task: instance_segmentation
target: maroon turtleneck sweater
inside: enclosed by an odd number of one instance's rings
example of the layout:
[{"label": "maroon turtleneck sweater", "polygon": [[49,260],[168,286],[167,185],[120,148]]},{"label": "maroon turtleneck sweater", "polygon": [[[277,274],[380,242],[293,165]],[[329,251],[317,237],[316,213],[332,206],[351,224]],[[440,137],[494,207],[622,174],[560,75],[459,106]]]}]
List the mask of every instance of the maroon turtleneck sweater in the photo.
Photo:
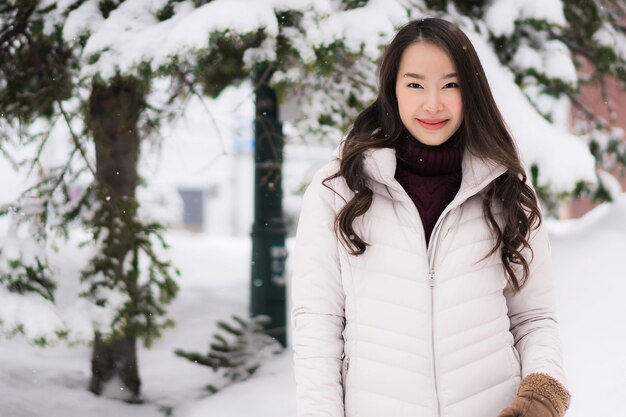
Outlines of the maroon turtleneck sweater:
[{"label": "maroon turtleneck sweater", "polygon": [[439,146],[424,145],[407,133],[399,139],[396,148],[397,165],[395,175],[396,180],[401,184],[416,206],[422,220],[427,246],[434,227],[439,217],[448,204],[454,199],[460,187],[462,176],[461,164],[463,152],[458,138],[454,136]]}]

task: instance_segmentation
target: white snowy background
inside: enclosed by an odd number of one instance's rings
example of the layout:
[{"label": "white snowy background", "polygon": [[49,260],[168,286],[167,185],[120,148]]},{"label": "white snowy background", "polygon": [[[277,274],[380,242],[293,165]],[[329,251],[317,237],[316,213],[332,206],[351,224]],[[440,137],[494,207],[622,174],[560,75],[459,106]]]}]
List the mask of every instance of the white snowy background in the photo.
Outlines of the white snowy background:
[{"label": "white snowy background", "polygon": [[[218,320],[247,315],[250,253],[249,238],[171,230],[165,237],[172,247],[168,254],[181,271],[179,295],[169,309],[177,327],[168,330],[150,349],[140,348],[138,353],[144,405],[133,405],[93,395],[86,390],[90,375],[90,347],[63,344],[43,349],[29,344],[23,337],[0,339],[0,417],[166,416],[187,417],[286,417],[295,415],[295,394],[291,354],[288,350],[261,368],[249,381],[233,385],[210,397],[204,387],[216,378],[209,369],[175,356],[173,350],[206,351]],[[602,205],[580,220],[548,221],[551,234],[554,270],[568,384],[573,397],[567,417],[625,417],[621,399],[626,391],[626,363],[624,322],[626,318],[624,256],[626,252],[626,194],[620,194],[614,203]],[[142,163],[143,174],[154,180],[141,196],[155,217],[176,212],[179,202],[171,195],[174,191],[167,179],[177,175],[183,185],[225,175],[238,123],[252,117],[250,86],[245,85],[208,106],[215,120],[209,121],[204,107],[191,105],[183,118],[166,133],[160,156],[147,152]],[[131,25],[145,7],[157,7],[149,0],[135,0],[118,9],[120,26],[91,21],[95,15],[91,0],[75,11],[75,18],[66,26],[67,36],[78,36],[88,24],[100,29],[87,45],[94,51],[106,45],[108,51],[94,67],[84,69],[87,76],[91,71],[110,72],[115,62],[127,70],[148,54],[160,60],[166,52],[175,50],[182,36],[206,39],[206,32],[220,25],[242,31],[273,24],[268,11],[287,0],[239,1],[241,14],[229,15],[225,0],[216,0],[195,11],[185,2],[181,3],[180,17],[161,27]],[[578,181],[595,182],[594,163],[584,143],[567,132],[563,123],[552,125],[539,116],[519,89],[514,87],[511,73],[501,67],[482,35],[467,32],[480,55],[498,103],[519,144],[526,166],[536,163],[541,167],[540,184],[567,191]],[[76,246],[84,237],[79,232],[51,259],[61,278],[57,307],[42,304],[40,310],[3,291],[0,295],[2,316],[24,320],[26,332],[32,335],[66,322],[90,332],[85,322],[94,319],[81,301],[73,298],[86,254]],[[376,0],[356,16],[347,13],[327,21],[324,27],[310,34],[320,45],[339,37],[372,46],[399,21],[399,9],[382,0]],[[512,30],[509,22],[519,16],[541,17],[558,24],[562,21],[561,1],[495,0],[485,22],[495,34]],[[293,144],[286,148],[286,163],[291,165],[286,188],[286,205],[296,213],[299,200],[294,190],[307,179],[318,160],[305,161],[302,154],[330,155],[332,148],[312,149]],[[559,45],[551,45],[546,51],[534,51],[521,47],[515,58],[520,66],[531,66],[564,79],[571,76],[571,59],[553,59],[564,52]],[[0,204],[12,200],[23,179],[4,163],[0,163]],[[567,104],[546,101],[546,105],[564,121],[568,111]],[[299,4],[322,8],[331,2],[299,0]],[[251,196],[231,196],[242,206],[251,207]],[[0,223],[0,236],[8,236],[5,221]],[[240,227],[246,228],[250,213],[244,210],[241,216],[247,216]],[[164,189],[166,198],[155,204],[154,196],[163,196]],[[134,30],[121,30],[124,22]],[[349,25],[357,21],[361,30]]]}]

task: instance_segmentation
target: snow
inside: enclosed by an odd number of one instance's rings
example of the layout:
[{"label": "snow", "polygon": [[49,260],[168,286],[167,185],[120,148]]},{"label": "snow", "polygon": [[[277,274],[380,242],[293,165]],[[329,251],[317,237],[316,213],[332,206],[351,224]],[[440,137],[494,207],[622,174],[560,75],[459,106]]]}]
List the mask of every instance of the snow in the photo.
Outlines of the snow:
[{"label": "snow", "polygon": [[[152,59],[165,45],[164,35],[179,19],[173,18],[160,23],[154,14],[158,9],[152,0],[131,0],[123,3],[111,12],[107,19],[98,26],[91,28],[91,32],[82,53],[84,61],[95,60],[94,64],[81,66],[82,76],[90,78],[97,74],[106,79],[113,77],[118,71],[128,73],[142,62]],[[162,8],[167,2],[163,0],[157,1]],[[71,27],[63,31],[71,34]],[[184,9],[182,4],[178,6],[178,10]],[[194,35],[191,29],[189,35]]]},{"label": "snow", "polygon": [[[278,32],[278,24],[273,9],[265,2],[254,2],[243,0],[215,0],[196,9],[187,16],[174,28],[169,36],[167,49],[172,52],[179,48],[190,49],[207,47],[210,32],[230,31],[237,34],[250,33],[263,28],[268,35],[275,36]],[[237,9],[237,13],[232,12]]]},{"label": "snow", "polygon": [[[0,335],[14,332],[21,329],[26,336],[32,340],[40,339],[46,337],[54,336],[56,332],[64,330],[64,323],[56,306],[50,301],[35,293],[31,292],[20,294],[9,292],[4,282],[0,287]],[[43,250],[40,244],[32,238],[29,225],[18,225],[18,215],[10,214],[8,219],[3,219],[8,225],[8,230],[5,235],[0,238],[0,273],[5,274],[11,273],[15,270],[10,264],[17,262],[22,265],[36,267],[37,259],[43,260]],[[18,265],[17,270],[23,271],[22,267]]]},{"label": "snow", "polygon": [[[252,33],[262,29],[270,39],[275,39],[279,26],[274,10],[283,10],[288,6],[286,1],[215,0],[196,8],[190,0],[174,3],[174,15],[169,19],[159,22],[155,14],[166,5],[167,0],[127,0],[112,12],[105,21],[90,28],[91,34],[83,51],[84,66],[82,75],[88,78],[97,74],[105,78],[113,77],[117,72],[134,73],[142,63],[149,63],[155,68],[165,64],[176,55],[183,60],[193,59],[198,50],[207,48],[211,33],[229,32],[234,35]],[[88,27],[82,18],[91,18],[92,6],[85,5],[73,12],[64,27],[64,36],[71,40]],[[312,8],[318,11],[327,10],[323,2],[319,5],[312,1],[300,0],[292,5],[303,8]],[[275,58],[265,46],[260,56],[270,59]],[[253,62],[255,57],[248,57],[249,62]],[[87,64],[93,58],[95,62]]]},{"label": "snow", "polygon": [[552,79],[556,79],[569,84],[573,87],[577,86],[578,80],[577,72],[568,49],[561,41],[548,41],[540,51],[525,43],[521,43],[516,51],[511,63],[513,67],[523,70],[529,70],[531,69]]},{"label": "snow", "polygon": [[34,293],[18,294],[7,291],[4,286],[0,286],[0,298],[2,302],[0,306],[2,321],[2,326],[8,331],[14,331],[22,327],[26,336],[32,340],[48,336],[64,329],[64,323],[58,314],[56,307],[49,301]]},{"label": "snow", "polygon": [[520,43],[516,52],[512,60],[512,64],[513,66],[523,70],[527,70],[532,69],[539,73],[543,73],[544,66],[542,56],[533,48],[525,43]]},{"label": "snow", "polygon": [[244,65],[248,68],[253,68],[255,63],[271,62],[277,60],[276,50],[277,44],[275,38],[266,38],[258,48],[250,48],[245,51],[243,58]]},{"label": "snow", "polygon": [[[291,353],[287,350],[260,368],[250,380],[228,387],[209,397],[203,388],[216,378],[212,371],[175,356],[173,349],[205,351],[218,321],[234,314],[246,316],[249,293],[249,278],[250,239],[219,237],[171,231],[166,237],[172,246],[171,253],[173,260],[181,268],[180,293],[169,309],[178,326],[165,331],[163,338],[156,341],[151,349],[140,347],[138,351],[144,404],[134,405],[94,396],[88,390],[90,350],[86,347],[61,345],[45,348],[33,347],[19,337],[1,342],[0,347],[0,415],[14,417],[46,416],[51,417],[116,417],[123,414],[141,417],[159,417],[170,408],[176,417],[197,417],[209,415],[224,417],[290,417],[295,415],[295,393]],[[621,194],[614,204],[602,205],[581,219],[566,221],[547,221],[551,236],[558,307],[565,363],[572,400],[567,417],[605,416],[618,417],[622,415],[621,394],[626,382],[626,358],[622,353],[626,339],[621,318],[626,317],[626,305],[622,300],[626,285],[621,261],[626,250],[626,194]],[[61,255],[60,264],[72,264],[73,251],[66,251]]]},{"label": "snow", "polygon": [[599,44],[615,50],[617,56],[626,61],[626,35],[617,31],[613,26],[608,23],[604,23],[591,38]]},{"label": "snow", "polygon": [[[199,400],[207,395],[203,387],[211,382],[212,371],[175,356],[172,352],[177,348],[205,352],[218,320],[227,319],[234,314],[245,317],[247,312],[250,245],[247,239],[222,237],[216,238],[183,232],[173,232],[166,237],[172,245],[172,254],[177,267],[181,270],[181,292],[169,309],[179,326],[164,331],[164,338],[157,340],[151,350],[140,346],[139,353],[140,372],[143,379],[144,396],[148,404],[144,406],[133,406],[102,398],[96,398],[86,390],[89,376],[89,348],[82,346],[68,347],[64,345],[43,349],[27,345],[20,338],[0,342],[0,394],[0,416],[20,417],[46,415],[50,417],[97,416],[160,416],[157,407]],[[63,269],[60,273],[77,280],[76,253],[74,249],[62,252],[57,260]],[[66,298],[74,289],[71,284],[61,288],[61,303],[70,302]],[[31,395],[39,400],[33,403]]]},{"label": "snow", "polygon": [[532,0],[518,0],[517,2],[520,8],[520,17],[523,19],[529,19],[544,20],[549,23],[561,26],[565,26],[566,22],[563,9],[563,4],[561,0],[544,0],[540,1]]},{"label": "snow", "polygon": [[626,356],[623,351],[626,336],[623,329],[623,321],[626,316],[626,305],[623,301],[623,292],[626,288],[623,259],[626,248],[626,194],[621,194],[612,205],[606,204],[597,208],[579,221],[552,222],[550,226],[552,233],[552,247],[557,277],[557,297],[564,350],[565,367],[568,372],[568,385],[572,395],[572,405],[566,417],[589,416],[593,415],[612,417],[623,416],[623,408],[618,404],[626,386]]},{"label": "snow", "polygon": [[395,31],[395,27],[406,20],[407,10],[397,2],[381,1],[371,1],[364,7],[333,14],[327,19],[322,22],[318,31],[308,31],[308,39],[313,45],[326,46],[338,41],[342,41],[348,49],[357,52],[363,48],[368,56],[378,56],[380,52],[380,45],[387,42]]},{"label": "snow", "polygon": [[[211,33],[229,32],[234,35],[252,33],[262,29],[268,37],[265,45],[255,51],[248,51],[245,61],[248,66],[261,59],[276,60],[274,44],[279,31],[279,24],[275,12],[289,9],[301,11],[308,23],[306,37],[313,46],[328,45],[338,40],[345,40],[347,47],[358,52],[363,45],[371,56],[378,55],[380,42],[394,32],[394,26],[406,18],[407,12],[400,2],[372,1],[365,7],[331,14],[332,8],[330,1],[299,0],[295,2],[284,0],[214,0],[195,9],[191,0],[175,3],[174,16],[159,23],[155,14],[165,6],[167,0],[128,0],[117,8],[103,21],[97,17],[97,3],[93,0],[71,12],[63,30],[64,38],[74,40],[89,29],[91,33],[83,51],[84,68],[82,75],[88,78],[97,74],[105,78],[110,78],[118,72],[132,73],[143,63],[149,63],[157,68],[176,55],[184,60],[193,59],[198,50],[207,48]],[[319,27],[308,15],[310,11],[323,20]],[[300,36],[295,36],[294,43],[301,43]],[[305,58],[311,53],[305,53]]]},{"label": "snow", "polygon": [[486,10],[484,19],[488,28],[496,37],[505,36],[509,36],[514,33],[515,23],[519,15],[519,9],[513,6],[517,6],[518,1],[502,0],[495,0],[487,10]]},{"label": "snow", "polygon": [[90,32],[88,31],[96,32],[104,20],[98,6],[98,0],[88,0],[71,12],[68,16],[63,27],[63,39],[76,41],[80,36]]},{"label": "snow", "polygon": [[575,87],[577,83],[578,78],[576,70],[571,58],[571,55],[566,45],[559,41],[554,40],[546,42],[543,54],[545,70],[544,73],[549,78],[558,79],[570,84]]},{"label": "snow", "polygon": [[489,29],[496,37],[503,36],[509,36],[513,34],[516,21],[521,21],[525,19],[529,19],[544,20],[548,23],[560,26],[564,26],[566,22],[563,10],[563,4],[561,0],[494,0],[485,12],[485,21]]},{"label": "snow", "polygon": [[[568,84],[573,88],[577,88],[578,80],[577,71],[570,52],[566,45],[559,41],[546,39],[546,33],[539,31],[534,31],[530,25],[526,25],[526,35],[522,34],[519,43],[511,61],[511,66],[519,72],[533,71],[548,78]],[[544,20],[549,24],[563,27],[566,23],[561,0],[532,1],[526,0],[495,0],[487,9],[485,15],[485,24],[490,33],[495,37],[509,37],[513,35],[517,24],[522,24],[526,20]],[[544,107],[543,113],[551,116],[552,111],[545,111],[546,100],[531,93],[528,97],[538,97],[539,101],[532,101],[539,107]]]},{"label": "snow", "polygon": [[331,0],[264,0],[270,4],[271,4],[274,9],[278,11],[291,10],[312,10],[319,14],[327,14],[332,12],[332,7]]}]

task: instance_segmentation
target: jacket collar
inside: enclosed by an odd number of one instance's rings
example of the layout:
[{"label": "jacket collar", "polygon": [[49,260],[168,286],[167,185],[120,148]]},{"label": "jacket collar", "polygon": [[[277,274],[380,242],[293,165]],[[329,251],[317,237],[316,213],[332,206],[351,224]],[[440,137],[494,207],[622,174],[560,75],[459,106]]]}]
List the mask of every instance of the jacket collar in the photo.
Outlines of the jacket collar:
[{"label": "jacket collar", "polygon": [[[395,180],[396,160],[395,149],[389,148],[379,148],[366,151],[364,155],[364,170],[370,181],[370,185],[373,192],[389,196],[395,199],[410,201],[410,198],[399,183]],[[450,204],[452,206],[460,204],[467,199],[483,190],[494,180],[507,170],[502,166],[476,157],[465,150],[462,162],[462,180],[460,188],[456,196]]]}]

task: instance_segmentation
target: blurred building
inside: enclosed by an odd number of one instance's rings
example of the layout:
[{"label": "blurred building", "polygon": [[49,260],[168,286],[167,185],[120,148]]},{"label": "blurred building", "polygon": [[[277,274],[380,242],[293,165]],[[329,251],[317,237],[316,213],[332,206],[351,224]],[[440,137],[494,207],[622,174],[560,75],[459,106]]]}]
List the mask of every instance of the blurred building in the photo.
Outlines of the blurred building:
[{"label": "blurred building", "polygon": [[[580,101],[600,117],[606,120],[611,120],[611,116],[614,118],[616,127],[620,128],[626,133],[626,92],[621,84],[615,79],[609,78],[606,82],[606,95],[613,109],[613,115],[609,115],[609,109],[602,91],[598,87],[584,86],[581,90]],[[575,218],[581,216],[586,213],[598,204],[587,198],[581,198],[564,205],[562,212],[563,217]],[[619,169],[612,173],[620,181],[623,191],[626,191],[626,176]],[[571,122],[572,126],[579,112],[573,108],[571,115]]]},{"label": "blurred building", "polygon": [[[246,236],[250,235],[253,219],[254,197],[254,148],[253,121],[254,109],[249,90],[244,86],[225,91],[214,103],[202,104],[197,101],[190,102],[184,115],[177,123],[164,131],[157,151],[146,149],[143,153],[140,169],[146,184],[138,193],[143,209],[156,219],[163,221],[170,227],[215,235]],[[329,160],[333,148],[329,145],[308,145],[299,140],[288,138],[284,150],[283,179],[283,205],[292,233],[299,212],[302,193],[317,168]]]}]

